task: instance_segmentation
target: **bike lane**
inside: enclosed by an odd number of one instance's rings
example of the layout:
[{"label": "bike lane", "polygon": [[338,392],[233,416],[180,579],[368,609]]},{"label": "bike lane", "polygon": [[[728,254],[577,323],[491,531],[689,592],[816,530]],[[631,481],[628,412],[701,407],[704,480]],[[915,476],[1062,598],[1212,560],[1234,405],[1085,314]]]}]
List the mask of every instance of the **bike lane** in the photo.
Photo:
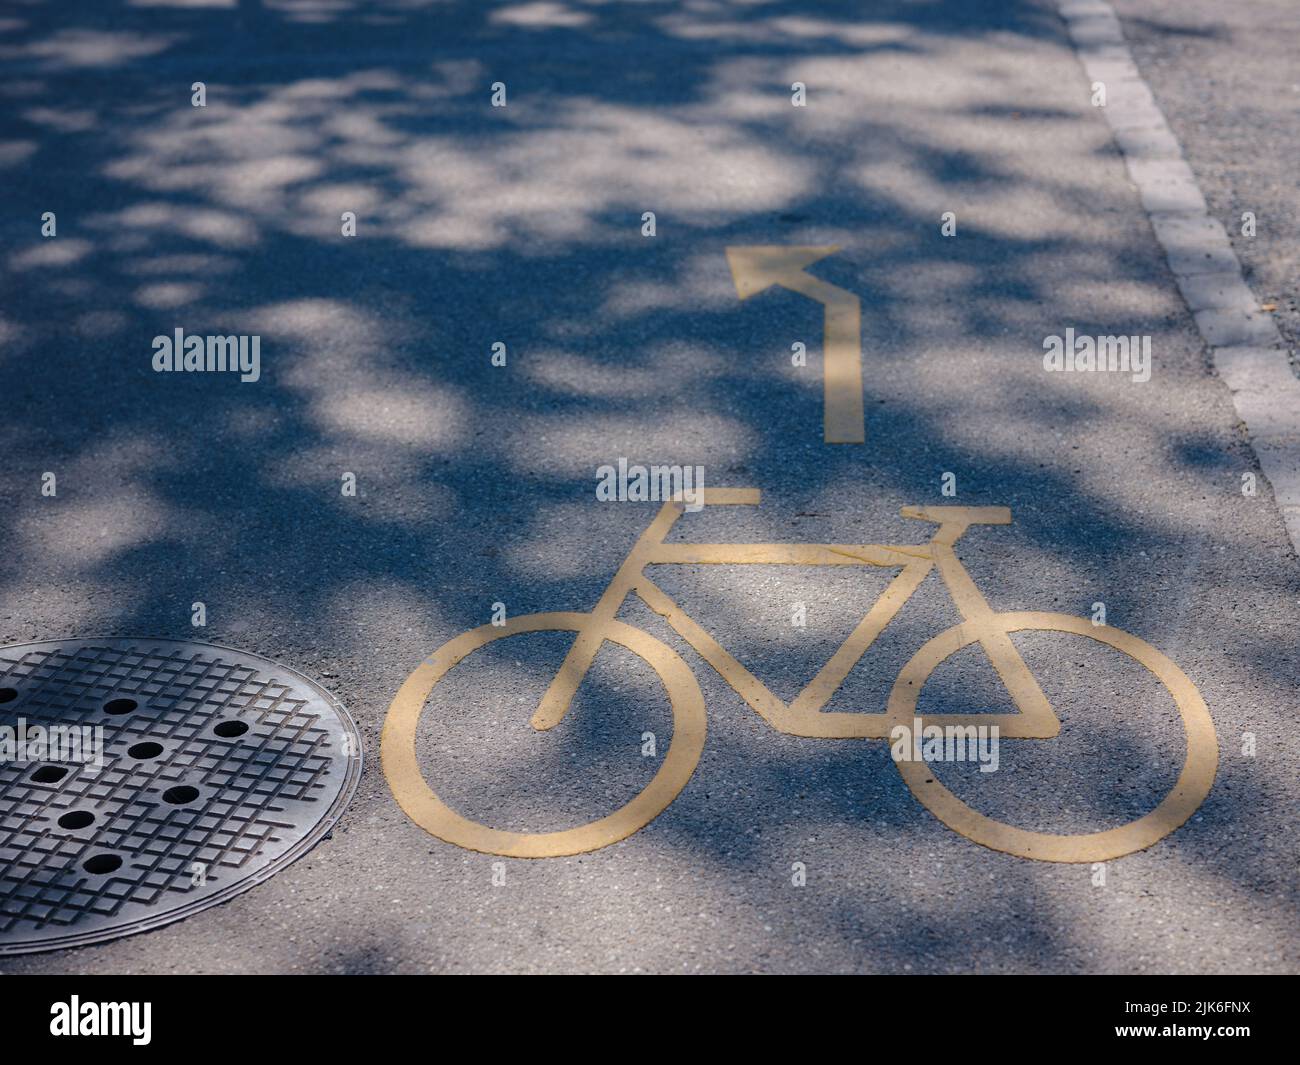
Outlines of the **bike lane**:
[{"label": "bike lane", "polygon": [[[204,969],[1183,971],[1295,968],[1292,734],[1300,585],[1285,530],[1061,22],[1051,4],[803,5],[447,6],[400,29],[435,55],[345,15],[224,54],[227,95],[206,124],[163,107],[103,111],[117,135],[85,144],[113,195],[73,188],[75,142],[56,139],[43,160],[84,222],[96,281],[28,249],[8,278],[45,316],[17,301],[6,312],[27,353],[52,345],[44,367],[8,360],[1,371],[33,404],[12,489],[53,451],[86,487],[73,509],[54,517],[25,501],[9,520],[18,562],[5,573],[6,641],[69,628],[165,631],[180,624],[174,578],[155,564],[167,544],[220,603],[209,638],[264,650],[330,679],[361,725],[369,760],[359,794],[332,841],[252,894],[171,928],[86,952],[4,963],[7,971],[150,968],[187,962]],[[978,846],[946,828],[910,796],[883,741],[789,737],[772,729],[650,608],[633,601],[617,616],[673,648],[700,684],[709,730],[696,773],[666,812],[623,842],[578,856],[521,862],[461,850],[425,834],[395,805],[376,756],[387,706],[412,669],[446,641],[494,616],[592,609],[658,504],[600,501],[600,469],[620,462],[702,468],[707,487],[761,488],[762,505],[707,507],[678,521],[672,542],[923,545],[934,528],[899,515],[903,506],[1010,507],[1012,524],[973,528],[955,550],[991,609],[1099,616],[1172,658],[1206,701],[1219,739],[1217,783],[1188,823],[1150,849],[1097,867],[1029,861]],[[540,634],[455,678],[424,711],[415,756],[456,810],[515,833],[579,826],[632,800],[672,749],[669,706],[644,660],[604,647],[570,718],[545,734],[527,725],[568,644]],[[1173,788],[1185,751],[1176,709],[1154,678],[1085,637],[1027,632],[1013,642],[1064,724],[1055,740],[1006,740],[993,773],[971,764],[935,767],[947,787],[998,820],[1049,833],[1097,832],[1136,820]],[[893,571],[838,566],[803,570],[760,564],[659,566],[653,580],[781,700],[792,702],[883,593]],[[216,403],[151,376],[84,382],[67,332],[98,342],[107,312],[121,315],[115,345],[180,314],[237,321],[264,338],[265,388]],[[945,585],[932,573],[835,693],[828,711],[879,712],[916,649],[960,620]],[[966,647],[934,673],[920,704],[935,713],[1013,709],[988,662]],[[1149,337],[1150,365],[1123,372],[1046,371],[1046,338]],[[826,363],[849,365],[857,311],[863,440],[831,443]],[[806,265],[796,289],[747,281],[728,248],[838,248]],[[104,389],[112,422],[67,433],[39,382],[88,412]],[[194,292],[175,292],[184,240],[214,244]],[[215,47],[200,15],[169,24],[194,53]],[[216,530],[234,528],[257,554],[204,550]],[[38,33],[12,79],[40,76]],[[224,469],[198,445],[207,433],[235,455]],[[334,236],[343,210],[358,212],[355,242]],[[19,187],[17,200],[36,218],[45,190]],[[113,92],[152,82],[127,64]],[[188,80],[186,61],[164,50],[161,68]],[[160,463],[147,454],[178,434],[184,442]],[[120,541],[83,557],[108,525]],[[346,31],[357,54],[321,48]],[[338,493],[341,473],[357,474],[357,496]],[[32,598],[61,581],[69,597]]]}]

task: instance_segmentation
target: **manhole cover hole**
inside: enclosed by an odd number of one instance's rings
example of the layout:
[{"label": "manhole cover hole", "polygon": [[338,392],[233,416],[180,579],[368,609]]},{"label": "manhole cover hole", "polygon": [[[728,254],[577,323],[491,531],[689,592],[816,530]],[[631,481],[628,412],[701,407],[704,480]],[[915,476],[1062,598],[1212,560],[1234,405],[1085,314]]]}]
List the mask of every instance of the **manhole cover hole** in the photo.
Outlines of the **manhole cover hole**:
[{"label": "manhole cover hole", "polygon": [[82,639],[0,647],[0,955],[87,944],[157,927],[219,903],[264,880],[312,847],[340,816],[360,775],[361,747],[353,722],[330,695],[294,671],[254,655],[210,645],[170,640]]}]

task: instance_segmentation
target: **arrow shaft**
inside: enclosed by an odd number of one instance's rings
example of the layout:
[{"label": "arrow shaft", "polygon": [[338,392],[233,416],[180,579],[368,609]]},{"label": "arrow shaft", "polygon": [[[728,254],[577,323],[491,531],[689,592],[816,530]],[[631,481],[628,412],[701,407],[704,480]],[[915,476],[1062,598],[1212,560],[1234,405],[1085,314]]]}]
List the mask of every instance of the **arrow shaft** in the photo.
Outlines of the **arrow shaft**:
[{"label": "arrow shaft", "polygon": [[865,439],[865,416],[863,398],[860,301],[856,295],[804,272],[782,280],[783,286],[824,304],[823,376],[824,380],[824,442],[829,443],[863,443]]}]

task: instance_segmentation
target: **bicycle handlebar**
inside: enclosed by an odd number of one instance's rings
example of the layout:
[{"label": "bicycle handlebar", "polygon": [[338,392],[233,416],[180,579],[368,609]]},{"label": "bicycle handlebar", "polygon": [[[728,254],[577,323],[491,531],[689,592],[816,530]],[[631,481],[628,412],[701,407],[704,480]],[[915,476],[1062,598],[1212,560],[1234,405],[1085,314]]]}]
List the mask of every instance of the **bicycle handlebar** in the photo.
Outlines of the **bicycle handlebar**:
[{"label": "bicycle handlebar", "polygon": [[962,525],[981,524],[1007,525],[1012,523],[1010,508],[998,506],[985,507],[941,506],[903,506],[900,511],[901,517],[943,524],[958,524]]},{"label": "bicycle handlebar", "polygon": [[[978,507],[956,506],[905,506],[900,509],[901,517],[926,521],[938,524],[958,524],[964,526],[975,524],[1007,525],[1013,523],[1010,508],[1001,506]],[[758,505],[761,501],[761,490],[756,488],[722,487],[705,487],[703,491],[703,505]]]}]

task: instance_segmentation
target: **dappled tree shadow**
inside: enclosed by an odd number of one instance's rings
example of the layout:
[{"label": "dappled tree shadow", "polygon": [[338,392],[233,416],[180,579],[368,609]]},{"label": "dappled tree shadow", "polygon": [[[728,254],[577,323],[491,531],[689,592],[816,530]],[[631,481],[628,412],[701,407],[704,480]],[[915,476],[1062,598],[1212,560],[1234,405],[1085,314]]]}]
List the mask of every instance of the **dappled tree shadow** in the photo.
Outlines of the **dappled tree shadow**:
[{"label": "dappled tree shadow", "polygon": [[[897,517],[900,504],[938,502],[940,472],[957,471],[963,502],[1012,506],[1015,527],[972,534],[961,552],[995,608],[1082,612],[1104,597],[1114,623],[1167,650],[1201,687],[1224,732],[1222,780],[1196,821],[1159,846],[1193,877],[1245,897],[1295,896],[1274,850],[1213,845],[1229,825],[1283,837],[1287,868],[1294,861],[1283,753],[1296,747],[1275,707],[1293,699],[1300,658],[1286,627],[1300,597],[1294,561],[1269,500],[1239,494],[1239,473],[1257,468],[1213,377],[1053,12],[1041,3],[653,2],[394,0],[164,0],[143,4],[30,1],[0,17],[0,171],[6,184],[0,336],[4,508],[0,515],[0,639],[134,632],[187,637],[190,602],[208,602],[211,639],[273,654],[308,672],[327,672],[373,745],[391,693],[420,658],[506,600],[512,612],[588,609],[652,513],[650,507],[594,507],[594,467],[618,459],[705,464],[712,482],[762,486],[766,506],[682,523],[682,538],[922,542],[926,531]],[[752,798],[709,786],[722,773],[766,796],[808,793],[784,827],[859,818],[862,802],[839,797],[870,775],[879,805],[862,823],[919,861],[906,836],[940,832],[892,775],[883,745],[758,744],[726,733],[747,713],[692,655],[716,725],[699,777],[648,833],[691,863],[757,876]],[[1025,967],[1088,967],[1087,950],[1050,901],[1063,872],[980,851],[974,865],[996,871],[1013,914],[983,914],[915,894],[901,866],[880,872],[887,891],[848,890],[808,927],[840,942],[861,967],[964,967],[958,925],[995,944],[999,920],[1018,920],[1021,938],[1003,955]],[[868,437],[865,449],[821,445],[820,310],[789,292],[736,300],[723,249],[746,243],[842,244],[813,271],[862,297]],[[1065,329],[1156,336],[1156,381],[1064,380],[1040,372],[1041,337]],[[262,335],[262,381],[152,373],[150,340],[174,330]],[[1176,758],[1135,726],[1114,735],[1117,759]],[[354,811],[392,805],[373,756]],[[1231,754],[1236,735],[1266,735],[1271,757],[1248,763]],[[778,667],[785,651],[750,648],[754,671]],[[593,758],[613,758],[615,737],[590,732]],[[58,501],[38,495],[41,472],[58,472]],[[833,516],[796,529],[787,523],[800,508]],[[788,365],[795,339],[813,355],[805,372]],[[790,107],[791,82],[809,85],[810,107]],[[901,626],[909,653],[935,631]],[[959,238],[939,235],[944,210],[958,213]],[[58,238],[40,239],[42,212],[57,213]],[[189,106],[192,82],[206,82],[208,107]],[[489,106],[494,81],[507,84],[508,107]],[[658,236],[641,237],[642,212],[656,211]],[[342,473],[357,474],[358,498],[340,495]],[[490,365],[493,342],[507,344],[508,368]],[[342,212],[357,213],[357,237],[340,235]],[[358,940],[359,966],[383,968]]]}]

